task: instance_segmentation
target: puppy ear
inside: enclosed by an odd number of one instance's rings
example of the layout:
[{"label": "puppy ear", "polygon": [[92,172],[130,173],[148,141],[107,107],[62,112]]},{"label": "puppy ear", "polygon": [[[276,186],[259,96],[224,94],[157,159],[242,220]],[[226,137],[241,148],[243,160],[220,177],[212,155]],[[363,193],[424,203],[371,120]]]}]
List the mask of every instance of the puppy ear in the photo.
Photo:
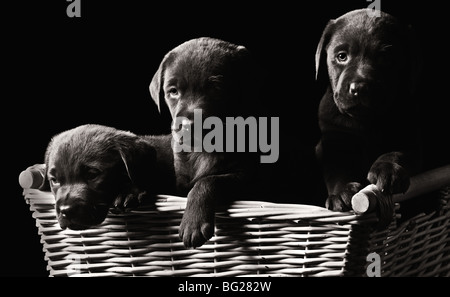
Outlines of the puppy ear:
[{"label": "puppy ear", "polygon": [[335,20],[330,20],[325,28],[323,32],[320,40],[317,47],[315,57],[315,75],[316,81],[320,81],[323,78],[328,80],[327,66],[326,59],[326,48],[329,42],[334,31],[335,24]]},{"label": "puppy ear", "polygon": [[164,127],[169,127],[172,121],[171,115],[167,105],[165,101],[164,94],[163,86],[164,82],[164,73],[166,68],[166,64],[169,63],[169,57],[172,53],[170,51],[164,58],[160,64],[158,69],[154,75],[150,84],[149,89],[151,97],[156,104],[160,113],[163,123]]},{"label": "puppy ear", "polygon": [[162,76],[164,69],[164,60],[163,60],[158,69],[154,75],[150,84],[149,89],[151,97],[156,104],[158,108],[159,112],[161,112],[161,105],[164,104],[164,98],[162,93],[161,95],[163,79]]},{"label": "puppy ear", "polygon": [[137,138],[134,143],[129,143],[125,145],[118,145],[117,150],[119,154],[124,166],[128,177],[131,182],[136,185],[145,187],[149,182],[152,178],[152,175],[155,170],[154,167],[156,163],[156,152],[154,148],[147,143]]},{"label": "puppy ear", "polygon": [[39,190],[44,191],[50,191],[50,182],[49,182],[47,174],[49,166],[49,157],[50,153],[53,148],[54,139],[52,138],[49,143],[46,150],[44,160],[45,169],[43,174],[43,178],[44,178],[43,182],[39,188]]},{"label": "puppy ear", "polygon": [[131,162],[127,161],[126,154],[125,156],[124,152],[120,149],[118,150],[121,158],[125,167],[127,174],[131,182],[133,182],[133,179],[131,174],[130,171],[128,164],[129,163]]}]

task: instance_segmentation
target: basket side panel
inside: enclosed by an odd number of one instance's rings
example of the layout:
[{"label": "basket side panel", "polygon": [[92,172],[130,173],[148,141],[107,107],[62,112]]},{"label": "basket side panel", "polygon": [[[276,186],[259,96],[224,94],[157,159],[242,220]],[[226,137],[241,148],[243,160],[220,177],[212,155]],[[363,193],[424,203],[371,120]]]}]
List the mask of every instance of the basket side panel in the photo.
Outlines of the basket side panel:
[{"label": "basket side panel", "polygon": [[[61,230],[57,221],[54,206],[54,199],[50,193],[30,189],[25,195],[37,224],[44,250],[50,276],[338,276],[343,275],[348,239],[351,229],[352,215],[347,219],[340,215],[337,223],[331,217],[300,220],[285,219],[283,215],[277,215],[275,220],[266,215],[254,218],[238,216],[234,217],[228,213],[217,213],[215,236],[198,249],[186,249],[178,237],[178,229],[185,205],[185,199],[170,199],[155,206],[145,206],[129,213],[121,214],[109,214],[103,224],[90,229],[81,231]],[[261,207],[250,205],[239,206],[239,213],[251,208],[252,213],[259,211]]]}]

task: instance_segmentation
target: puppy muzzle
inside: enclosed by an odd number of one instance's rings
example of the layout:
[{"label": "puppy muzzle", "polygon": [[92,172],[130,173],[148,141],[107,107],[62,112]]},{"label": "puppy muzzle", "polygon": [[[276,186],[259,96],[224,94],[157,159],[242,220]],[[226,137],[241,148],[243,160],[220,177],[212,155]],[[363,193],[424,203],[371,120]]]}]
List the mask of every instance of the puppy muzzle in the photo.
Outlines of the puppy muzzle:
[{"label": "puppy muzzle", "polygon": [[334,91],[333,98],[336,105],[341,113],[349,116],[354,118],[361,119],[370,117],[371,113],[373,112],[374,104],[375,99],[374,98],[375,90],[368,83],[361,81],[347,83],[346,87],[341,88],[335,92]]},{"label": "puppy muzzle", "polygon": [[87,201],[95,200],[90,198],[86,192],[83,196],[76,195],[68,191],[57,192],[56,199],[56,211],[59,224],[62,229],[83,230],[101,223],[105,218],[109,209],[109,205],[103,202],[89,203]]},{"label": "puppy muzzle", "polygon": [[355,99],[353,100],[358,100],[358,98],[362,98],[368,94],[369,92],[369,88],[367,83],[361,82],[351,82],[348,89],[349,96],[353,97]]},{"label": "puppy muzzle", "polygon": [[186,118],[178,117],[176,117],[172,123],[171,130],[174,132],[186,131],[187,132],[191,131],[193,127],[193,121]]},{"label": "puppy muzzle", "polygon": [[183,119],[177,122],[175,120],[172,125],[172,131],[173,147],[174,151],[178,152],[183,151],[187,152],[196,151],[202,151],[203,129],[203,122],[195,122],[188,119]]}]

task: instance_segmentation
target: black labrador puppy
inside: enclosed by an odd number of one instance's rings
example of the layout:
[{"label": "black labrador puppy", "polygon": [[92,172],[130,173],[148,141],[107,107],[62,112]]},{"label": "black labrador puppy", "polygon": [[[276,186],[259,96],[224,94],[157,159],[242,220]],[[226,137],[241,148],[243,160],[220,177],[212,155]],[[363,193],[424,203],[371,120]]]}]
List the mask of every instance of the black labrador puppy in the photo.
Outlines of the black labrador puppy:
[{"label": "black labrador puppy", "polygon": [[420,138],[416,124],[418,118],[417,111],[417,103],[414,92],[418,61],[411,30],[389,14],[382,12],[378,15],[368,8],[349,12],[334,20],[330,20],[323,33],[316,52],[316,80],[325,81],[328,86],[319,106],[319,123],[321,131],[321,138],[316,148],[316,154],[322,165],[324,177],[328,191],[326,206],[330,209],[340,211],[351,210],[351,197],[368,183],[375,184],[386,196],[407,191],[411,175],[420,169]]},{"label": "black labrador puppy", "polygon": [[158,136],[138,136],[133,133],[99,125],[84,125],[61,133],[53,137],[48,146],[45,157],[46,171],[46,181],[43,187],[49,186],[56,199],[56,206],[57,218],[62,229],[82,230],[101,223],[105,218],[108,212],[112,207],[119,211],[137,206],[140,201],[146,196],[158,193],[170,193],[174,186],[173,157],[170,151],[170,137]]},{"label": "black labrador puppy", "polygon": [[[172,133],[175,140],[172,147],[174,152],[174,166],[178,193],[188,197],[186,209],[181,222],[179,233],[186,247],[199,247],[214,235],[214,220],[216,207],[225,205],[228,201],[242,197],[249,198],[254,188],[259,160],[257,153],[231,153],[219,150],[211,151],[194,144],[203,144],[195,131],[208,131],[212,126],[205,127],[204,123],[198,120],[199,113],[203,119],[213,117],[226,124],[226,117],[239,117],[246,118],[254,113],[257,106],[258,92],[258,74],[252,57],[246,47],[211,38],[197,38],[183,43],[166,54],[150,84],[150,92],[161,113],[169,115],[172,121]],[[192,137],[186,135],[192,130]],[[224,142],[232,140],[225,138]],[[222,147],[228,147],[226,143]]]}]

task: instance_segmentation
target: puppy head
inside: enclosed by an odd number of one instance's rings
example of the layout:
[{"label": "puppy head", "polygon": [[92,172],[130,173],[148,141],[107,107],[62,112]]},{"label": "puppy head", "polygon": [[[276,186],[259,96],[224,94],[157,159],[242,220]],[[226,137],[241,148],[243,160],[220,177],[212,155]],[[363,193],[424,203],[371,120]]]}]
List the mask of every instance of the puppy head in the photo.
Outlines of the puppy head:
[{"label": "puppy head", "polygon": [[334,100],[340,112],[356,118],[366,118],[376,111],[381,112],[387,109],[398,97],[409,93],[413,84],[410,78],[412,69],[416,64],[414,55],[411,51],[411,35],[408,29],[391,15],[381,12],[379,16],[374,15],[370,9],[362,9],[349,12],[335,20],[330,21],[324,31],[316,52],[316,80],[326,68]]},{"label": "puppy head", "polygon": [[138,137],[131,133],[117,130],[113,128],[96,125],[84,125],[57,135],[51,140],[47,149],[45,161],[47,169],[46,175],[52,192],[56,199],[56,210],[59,223],[62,229],[68,228],[76,230],[84,229],[100,223],[104,220],[113,201],[122,190],[122,185],[129,184],[133,177],[130,168],[132,164],[128,157],[134,153],[129,150]]},{"label": "puppy head", "polygon": [[211,38],[198,38],[186,42],[173,49],[165,56],[150,85],[151,96],[158,106],[161,114],[167,107],[173,121],[178,117],[183,117],[192,122],[194,109],[201,109],[203,117],[212,116],[237,116],[236,112],[244,115],[253,104],[252,100],[257,97],[256,79],[254,65],[248,50],[244,47],[220,40]]}]

